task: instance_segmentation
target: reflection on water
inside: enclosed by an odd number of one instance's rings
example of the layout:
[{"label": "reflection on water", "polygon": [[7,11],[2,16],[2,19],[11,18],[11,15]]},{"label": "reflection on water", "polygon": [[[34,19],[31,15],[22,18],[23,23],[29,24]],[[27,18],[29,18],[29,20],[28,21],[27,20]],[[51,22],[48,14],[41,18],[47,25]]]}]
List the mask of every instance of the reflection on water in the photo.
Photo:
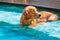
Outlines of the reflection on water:
[{"label": "reflection on water", "polygon": [[[14,7],[15,6],[11,7],[11,6],[7,7],[6,6],[0,6],[0,40],[40,40],[41,39],[41,40],[60,40],[60,27],[59,28],[60,20],[54,21],[53,22],[47,22],[45,24],[41,25],[41,24],[38,24],[38,26],[33,28],[23,28],[22,26],[19,26],[19,23],[20,21],[19,20],[20,20],[20,16],[21,16],[21,10],[23,10],[23,7],[19,8],[18,7]],[[16,10],[18,10],[17,12]],[[19,12],[20,9],[20,12]],[[15,10],[15,9],[17,9]],[[6,9],[6,10],[5,10]],[[13,11],[12,10],[13,10]],[[16,11],[16,12],[15,11]]]}]

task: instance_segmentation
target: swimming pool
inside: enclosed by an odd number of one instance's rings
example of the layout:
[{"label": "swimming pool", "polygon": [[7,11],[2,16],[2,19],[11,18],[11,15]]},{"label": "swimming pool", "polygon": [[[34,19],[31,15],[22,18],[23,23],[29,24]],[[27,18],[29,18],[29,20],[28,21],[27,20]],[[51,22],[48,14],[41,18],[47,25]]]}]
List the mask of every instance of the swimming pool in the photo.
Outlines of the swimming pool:
[{"label": "swimming pool", "polygon": [[[38,24],[38,26],[33,28],[28,28],[26,29],[20,27],[22,26],[19,26],[20,19],[21,13],[22,15],[22,10],[23,10],[25,6],[18,6],[12,5],[8,4],[10,5],[6,4],[0,4],[0,40],[60,40],[60,20],[55,21],[51,22],[46,22],[46,23],[42,25],[43,24]],[[52,10],[43,8],[39,8],[38,6],[38,11],[47,11],[55,13],[59,16],[60,16],[60,12],[56,10]]]}]

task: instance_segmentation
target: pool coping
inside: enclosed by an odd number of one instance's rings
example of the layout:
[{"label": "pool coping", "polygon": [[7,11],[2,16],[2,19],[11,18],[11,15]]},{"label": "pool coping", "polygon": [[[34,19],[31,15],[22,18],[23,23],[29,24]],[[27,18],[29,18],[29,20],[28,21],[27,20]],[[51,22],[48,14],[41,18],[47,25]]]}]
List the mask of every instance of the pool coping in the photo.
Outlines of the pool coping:
[{"label": "pool coping", "polygon": [[7,4],[11,5],[22,6],[35,6],[35,7],[47,9],[52,10],[60,11],[60,9],[53,8],[45,7],[35,5],[27,4],[22,4],[14,3],[4,2],[0,2],[0,4]]}]

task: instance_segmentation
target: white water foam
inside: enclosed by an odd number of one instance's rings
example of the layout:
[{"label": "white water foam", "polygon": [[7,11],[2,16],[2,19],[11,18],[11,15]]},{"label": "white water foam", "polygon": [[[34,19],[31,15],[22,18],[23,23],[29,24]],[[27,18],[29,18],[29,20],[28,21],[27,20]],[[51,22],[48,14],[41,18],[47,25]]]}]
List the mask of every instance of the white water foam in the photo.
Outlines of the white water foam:
[{"label": "white water foam", "polygon": [[7,23],[15,24],[19,24],[19,20],[20,20],[21,13],[11,12],[4,11],[0,11],[0,21],[9,22]]},{"label": "white water foam", "polygon": [[60,21],[55,21],[53,22],[48,22],[44,24],[40,24],[36,27],[34,29],[41,31],[45,33],[49,34],[49,36],[57,37],[60,38],[60,22],[59,24]]}]

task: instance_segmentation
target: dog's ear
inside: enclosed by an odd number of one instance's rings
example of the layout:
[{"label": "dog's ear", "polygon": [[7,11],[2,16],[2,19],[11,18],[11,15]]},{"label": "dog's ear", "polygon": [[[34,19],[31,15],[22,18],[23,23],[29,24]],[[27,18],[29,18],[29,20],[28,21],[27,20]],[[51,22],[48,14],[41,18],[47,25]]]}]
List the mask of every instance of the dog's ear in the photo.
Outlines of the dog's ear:
[{"label": "dog's ear", "polygon": [[24,9],[22,13],[22,15],[20,19],[20,23],[25,24],[26,23],[26,19],[27,13],[26,15],[26,10]]},{"label": "dog's ear", "polygon": [[26,10],[23,10],[22,15],[26,15]]}]

